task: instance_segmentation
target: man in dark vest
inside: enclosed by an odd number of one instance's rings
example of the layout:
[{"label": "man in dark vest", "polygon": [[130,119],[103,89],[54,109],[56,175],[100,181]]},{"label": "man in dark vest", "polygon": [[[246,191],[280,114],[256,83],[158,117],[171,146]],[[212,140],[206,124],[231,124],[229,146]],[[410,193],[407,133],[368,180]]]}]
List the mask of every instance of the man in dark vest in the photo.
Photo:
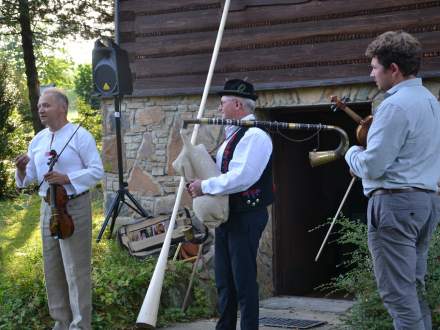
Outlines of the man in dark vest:
[{"label": "man in dark vest", "polygon": [[[253,330],[258,328],[259,311],[256,257],[260,238],[268,219],[267,206],[271,204],[273,199],[272,168],[271,164],[272,144],[270,137],[266,132],[258,128],[243,128],[235,126],[227,126],[225,130],[226,138],[217,153],[216,162],[222,174],[206,180],[194,180],[187,189],[193,198],[204,194],[221,195],[229,195],[230,212],[228,221],[217,228],[215,232],[215,273],[220,317],[215,329],[235,330],[237,317],[237,303],[240,307],[241,321],[241,329]],[[252,84],[239,79],[233,79],[225,83],[224,90],[220,92],[221,98],[219,109],[224,119],[239,119],[254,120],[255,101],[257,97]]]}]

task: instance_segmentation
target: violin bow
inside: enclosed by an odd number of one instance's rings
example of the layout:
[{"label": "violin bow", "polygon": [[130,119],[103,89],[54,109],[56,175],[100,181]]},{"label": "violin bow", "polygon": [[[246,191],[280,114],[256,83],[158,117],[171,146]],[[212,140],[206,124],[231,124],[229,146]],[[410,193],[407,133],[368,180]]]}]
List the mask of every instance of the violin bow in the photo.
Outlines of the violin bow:
[{"label": "violin bow", "polygon": [[347,198],[356,179],[357,178],[353,176],[346,191],[344,196],[334,217],[325,237],[317,254],[315,258],[315,262],[317,262],[324,247],[328,239],[332,229],[341,210]]},{"label": "violin bow", "polygon": [[[48,164],[49,166],[49,172],[52,171],[52,170],[54,166],[65,149],[70,142],[81,126],[81,124],[80,122],[75,130],[66,143],[63,147],[59,154],[56,154],[56,151],[55,153]],[[40,183],[36,189],[36,191],[38,191],[43,183],[44,182],[44,178]]]}]

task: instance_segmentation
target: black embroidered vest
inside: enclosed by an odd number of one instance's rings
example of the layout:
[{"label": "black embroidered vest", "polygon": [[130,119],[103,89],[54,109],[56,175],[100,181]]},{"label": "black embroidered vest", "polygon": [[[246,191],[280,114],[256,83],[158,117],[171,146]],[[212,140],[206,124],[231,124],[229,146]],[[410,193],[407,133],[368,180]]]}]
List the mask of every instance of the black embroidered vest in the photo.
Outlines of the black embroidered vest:
[{"label": "black embroidered vest", "polygon": [[[274,196],[273,195],[272,166],[272,156],[271,156],[266,167],[258,181],[245,191],[232,194],[229,195],[229,206],[231,212],[241,212],[259,208],[267,207],[268,205],[272,204]],[[236,147],[238,143],[244,135],[248,128],[240,128],[231,138],[228,142],[223,153],[221,167],[221,172],[224,173],[228,172],[229,165]]]}]

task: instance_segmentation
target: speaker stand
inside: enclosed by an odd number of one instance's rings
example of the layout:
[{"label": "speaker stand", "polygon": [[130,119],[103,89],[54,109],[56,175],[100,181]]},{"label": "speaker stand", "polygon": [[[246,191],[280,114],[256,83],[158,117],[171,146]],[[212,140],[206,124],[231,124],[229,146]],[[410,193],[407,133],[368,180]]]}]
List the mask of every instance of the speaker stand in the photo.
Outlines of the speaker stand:
[{"label": "speaker stand", "polygon": [[[96,242],[100,242],[109,221],[112,217],[108,238],[110,239],[112,235],[116,219],[117,218],[122,207],[125,204],[140,215],[144,217],[148,217],[147,213],[140,204],[127,189],[128,183],[123,181],[122,149],[121,136],[120,109],[120,105],[122,97],[118,96],[114,96],[115,116],[115,127],[116,131],[117,153],[118,172],[119,180],[119,188],[116,195],[106,216],[99,233]],[[128,197],[132,204],[128,203],[125,197]]]}]

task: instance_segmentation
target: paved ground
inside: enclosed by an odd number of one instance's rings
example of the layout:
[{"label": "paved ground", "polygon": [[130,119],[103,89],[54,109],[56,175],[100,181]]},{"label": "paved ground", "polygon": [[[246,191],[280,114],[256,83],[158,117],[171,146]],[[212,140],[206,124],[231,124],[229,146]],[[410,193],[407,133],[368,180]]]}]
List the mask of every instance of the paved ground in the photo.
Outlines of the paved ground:
[{"label": "paved ground", "polygon": [[[341,324],[338,318],[349,309],[353,303],[348,300],[342,300],[315,298],[299,297],[293,297],[275,297],[260,301],[260,317],[274,317],[294,319],[300,319],[326,321],[327,324],[312,328],[318,330],[334,330],[341,329]],[[190,323],[181,323],[165,328],[165,330],[211,330],[215,329],[216,319],[202,320]],[[264,326],[260,326],[260,330],[273,330],[278,328]],[[239,319],[237,323],[239,326]]]}]

